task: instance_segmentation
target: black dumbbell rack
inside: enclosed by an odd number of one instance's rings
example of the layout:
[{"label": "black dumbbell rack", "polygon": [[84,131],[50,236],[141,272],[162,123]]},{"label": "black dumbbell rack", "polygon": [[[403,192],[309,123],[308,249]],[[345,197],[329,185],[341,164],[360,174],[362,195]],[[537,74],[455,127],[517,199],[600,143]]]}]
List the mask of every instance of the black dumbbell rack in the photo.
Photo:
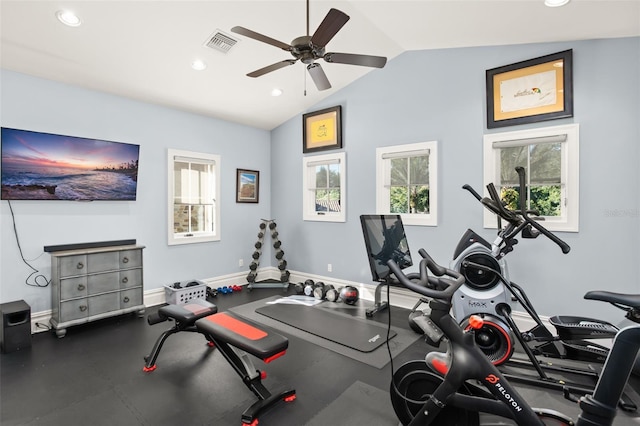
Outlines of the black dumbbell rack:
[{"label": "black dumbbell rack", "polygon": [[[250,290],[254,288],[277,288],[281,287],[286,290],[289,285],[290,272],[286,269],[287,263],[284,257],[284,252],[282,249],[282,244],[278,236],[277,226],[275,220],[260,219],[258,238],[254,246],[255,250],[252,254],[252,260],[249,266],[250,270],[247,276],[248,286],[246,287]],[[267,233],[270,234],[273,247],[275,250],[275,256],[278,262],[278,268],[281,272],[280,283],[256,283],[257,271],[262,253],[262,249],[264,246],[264,240]]]}]

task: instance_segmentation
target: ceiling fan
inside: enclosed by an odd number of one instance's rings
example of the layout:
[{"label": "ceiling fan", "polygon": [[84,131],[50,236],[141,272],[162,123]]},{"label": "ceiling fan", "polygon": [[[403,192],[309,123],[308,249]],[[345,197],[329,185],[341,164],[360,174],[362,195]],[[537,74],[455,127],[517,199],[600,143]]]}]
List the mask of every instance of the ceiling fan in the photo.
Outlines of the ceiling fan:
[{"label": "ceiling fan", "polygon": [[240,26],[235,26],[230,31],[276,47],[289,52],[296,59],[287,59],[264,67],[247,74],[247,76],[255,78],[276,70],[295,64],[298,60],[307,65],[307,69],[318,90],[322,91],[332,87],[320,64],[315,61],[323,58],[326,62],[381,68],[385,67],[387,57],[345,53],[325,52],[325,47],[328,43],[346,23],[351,18],[341,11],[333,8],[329,11],[313,35],[309,36],[309,0],[307,0],[307,35],[295,38],[290,44],[282,42]]}]

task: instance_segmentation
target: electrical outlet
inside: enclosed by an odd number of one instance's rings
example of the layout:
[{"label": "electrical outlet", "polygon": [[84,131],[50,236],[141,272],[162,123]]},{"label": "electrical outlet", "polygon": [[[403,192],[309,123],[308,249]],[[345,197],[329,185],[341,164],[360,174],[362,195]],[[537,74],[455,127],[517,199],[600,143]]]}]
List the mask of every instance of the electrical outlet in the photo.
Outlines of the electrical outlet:
[{"label": "electrical outlet", "polygon": [[244,261],[243,259],[239,259],[238,263],[239,267],[242,267],[244,265]]},{"label": "electrical outlet", "polygon": [[332,272],[332,264],[329,263],[327,266],[327,270],[328,272]]}]

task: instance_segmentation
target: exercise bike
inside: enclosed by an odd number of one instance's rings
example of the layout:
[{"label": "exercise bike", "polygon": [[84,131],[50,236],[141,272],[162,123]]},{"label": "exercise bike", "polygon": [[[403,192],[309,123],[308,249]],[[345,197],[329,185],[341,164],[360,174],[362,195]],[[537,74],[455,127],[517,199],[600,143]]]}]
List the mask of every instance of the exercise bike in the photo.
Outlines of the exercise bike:
[{"label": "exercise bike", "polygon": [[[544,235],[558,245],[566,255],[571,247],[531,217],[538,213],[525,210],[525,170],[518,166],[520,192],[520,211],[508,210],[503,204],[493,184],[487,186],[491,198],[482,198],[469,184],[462,187],[474,195],[484,206],[497,215],[499,232],[495,241],[491,244],[471,230],[467,230],[456,247],[450,268],[462,274],[465,279],[452,300],[453,317],[457,318],[463,328],[468,328],[471,315],[480,315],[483,319],[483,326],[475,332],[476,343],[494,365],[499,366],[507,363],[511,366],[533,368],[536,374],[512,374],[503,369],[503,373],[511,380],[554,389],[586,394],[592,391],[599,372],[590,365],[563,365],[556,363],[540,362],[537,356],[602,364],[610,350],[592,339],[614,338],[619,329],[613,325],[596,319],[570,316],[555,316],[549,319],[558,332],[554,336],[543,323],[523,289],[515,283],[510,281],[505,256],[512,251],[517,243],[516,236],[520,235],[524,238],[536,238],[540,235]],[[586,299],[606,301],[627,312],[627,318],[640,323],[640,296],[627,295],[593,290],[585,295]],[[517,301],[535,323],[534,327],[525,331],[520,330],[511,315],[513,301]],[[587,385],[549,376],[553,372],[587,377],[591,383]],[[621,408],[632,411],[638,407],[626,396],[621,401]],[[516,343],[523,349],[526,359],[512,359]],[[410,317],[414,319],[422,313],[417,310],[418,303]],[[506,227],[502,228],[502,220],[506,221]]]},{"label": "exercise bike", "polygon": [[[634,360],[640,348],[640,326],[626,327],[617,333],[593,393],[580,398],[579,405],[582,411],[576,423],[567,416],[552,410],[531,408],[504,376],[477,345],[476,333],[483,328],[483,318],[473,314],[469,319],[469,328],[463,329],[451,313],[456,292],[465,284],[465,277],[461,273],[438,265],[424,249],[420,249],[419,280],[412,274],[408,278],[393,259],[387,261],[390,270],[402,285],[428,299],[431,313],[422,317],[418,322],[429,340],[436,345],[443,341],[447,347],[447,352],[429,352],[425,359],[410,361],[401,366],[393,375],[390,391],[394,411],[403,425],[479,425],[479,413],[487,413],[514,420],[519,425],[575,425],[580,426],[611,425],[616,414],[616,407],[632,369]],[[472,263],[465,260],[464,267],[473,267]]]}]

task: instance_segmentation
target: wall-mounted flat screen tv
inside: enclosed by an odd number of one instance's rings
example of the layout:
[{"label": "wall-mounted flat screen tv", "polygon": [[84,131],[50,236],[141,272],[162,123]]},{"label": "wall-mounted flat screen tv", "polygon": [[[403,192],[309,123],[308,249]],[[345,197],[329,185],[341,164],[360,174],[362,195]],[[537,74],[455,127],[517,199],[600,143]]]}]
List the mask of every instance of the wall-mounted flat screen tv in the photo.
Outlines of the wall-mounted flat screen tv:
[{"label": "wall-mounted flat screen tv", "polygon": [[402,269],[412,266],[413,263],[404,228],[400,215],[386,214],[388,215],[361,215],[360,218],[371,272],[373,281],[379,282],[387,281],[391,272],[387,264],[388,260],[394,260],[398,265]]},{"label": "wall-mounted flat screen tv", "polygon": [[139,145],[101,140],[45,133],[1,127],[1,200],[72,200],[83,201],[106,200],[136,200],[139,156]]}]

